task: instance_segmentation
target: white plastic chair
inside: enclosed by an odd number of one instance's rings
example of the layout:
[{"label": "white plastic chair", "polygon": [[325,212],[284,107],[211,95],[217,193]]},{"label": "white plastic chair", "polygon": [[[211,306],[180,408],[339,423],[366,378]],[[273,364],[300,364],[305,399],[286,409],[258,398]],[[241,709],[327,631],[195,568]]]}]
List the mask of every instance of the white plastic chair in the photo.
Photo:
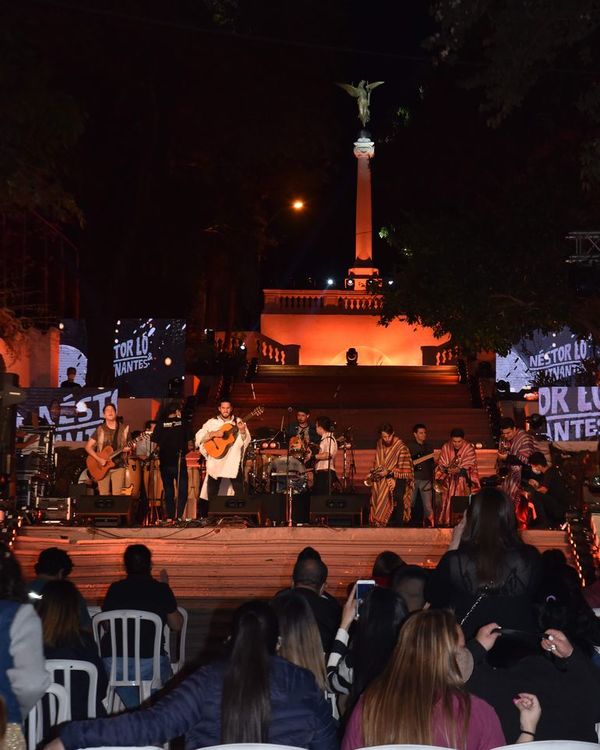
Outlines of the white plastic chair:
[{"label": "white plastic chair", "polygon": [[[391,744],[389,745],[385,745],[375,746],[368,748],[361,748],[358,750],[442,750],[444,749],[438,746],[423,745],[401,744]],[[527,743],[528,748],[531,743]]]},{"label": "white plastic chair", "polygon": [[[67,720],[72,720],[71,701],[72,692],[71,681],[71,676],[73,672],[82,672],[86,674],[88,678],[87,718],[96,718],[96,707],[98,683],[98,671],[95,665],[87,661],[79,660],[50,659],[46,661],[46,669],[50,674],[53,682],[58,684],[62,683],[69,697],[68,714]],[[61,673],[62,678],[59,682],[57,673]]]},{"label": "white plastic chair", "polygon": [[[70,707],[68,693],[62,685],[51,683],[44,694],[33,708],[29,711],[27,722],[27,740],[28,750],[34,750],[40,744],[51,727],[68,720]],[[44,722],[44,706],[48,706],[46,714],[48,722]]]},{"label": "white plastic chair", "polygon": [[[178,633],[176,653],[171,655],[171,630],[166,623],[164,627],[164,638],[165,650],[169,658],[173,674],[179,672],[185,663],[186,653],[186,644],[188,621],[188,613],[185,608],[178,606],[177,609],[182,616],[183,620],[182,628]],[[174,661],[175,654],[179,655],[177,661]]]},{"label": "white plastic chair", "polygon": [[[106,698],[107,712],[111,713],[115,710],[116,688],[123,687],[137,687],[140,695],[140,703],[149,698],[153,689],[158,689],[162,687],[160,667],[160,645],[163,628],[162,620],[157,614],[139,610],[123,609],[97,613],[92,620],[93,635],[101,656],[100,642],[106,626],[110,639],[111,670],[109,677],[109,685]],[[141,660],[140,647],[141,625],[144,621],[154,624],[154,634],[152,676],[151,680],[141,679]],[[129,646],[128,633],[128,624],[132,620],[134,624],[134,635],[133,654]],[[122,662],[121,678],[117,679],[118,660]],[[133,670],[130,670],[129,658],[134,659]]]},{"label": "white plastic chair", "polygon": [[97,605],[87,605],[87,610],[90,618],[93,619],[93,617],[97,614],[101,612],[101,607]]},{"label": "white plastic chair", "polygon": [[528,750],[584,750],[594,748],[598,750],[598,744],[579,741],[565,740],[546,740],[544,741],[536,741],[519,744],[515,744],[502,746],[497,750],[506,750],[506,748],[523,750],[524,747]]},{"label": "white plastic chair", "polygon": [[202,748],[202,750],[221,750],[225,749],[230,750],[303,750],[295,746],[289,746],[266,743],[232,743],[230,744],[218,745]]}]

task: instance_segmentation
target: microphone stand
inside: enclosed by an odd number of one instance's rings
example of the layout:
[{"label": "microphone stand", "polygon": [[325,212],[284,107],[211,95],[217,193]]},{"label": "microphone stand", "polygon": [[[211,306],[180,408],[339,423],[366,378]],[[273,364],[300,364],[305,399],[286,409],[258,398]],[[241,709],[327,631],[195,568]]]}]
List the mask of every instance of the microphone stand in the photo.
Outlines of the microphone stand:
[{"label": "microphone stand", "polygon": [[286,461],[285,484],[286,523],[288,527],[293,527],[293,520],[292,493],[289,478],[290,445],[289,435],[290,433],[290,426],[291,412],[288,408],[287,414],[286,435]]}]

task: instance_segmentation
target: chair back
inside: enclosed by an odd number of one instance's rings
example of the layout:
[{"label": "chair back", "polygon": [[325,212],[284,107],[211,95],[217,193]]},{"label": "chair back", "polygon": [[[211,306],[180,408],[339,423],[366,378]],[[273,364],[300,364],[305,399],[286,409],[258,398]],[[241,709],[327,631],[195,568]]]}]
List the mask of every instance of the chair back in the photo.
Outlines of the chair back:
[{"label": "chair back", "polygon": [[173,674],[179,672],[185,663],[186,653],[186,644],[188,621],[188,613],[185,608],[178,606],[177,609],[182,616],[183,620],[182,628],[177,634],[178,637],[175,643],[175,649],[172,649],[172,632],[167,623],[165,624],[164,631],[164,638],[165,650],[169,658]]},{"label": "chair back", "polygon": [[[121,687],[139,687],[140,702],[150,697],[151,691],[162,687],[160,665],[160,650],[163,627],[162,620],[157,614],[145,611],[121,609],[102,612],[94,616],[92,624],[94,638],[101,656],[101,640],[105,628],[109,637],[111,664],[107,700],[109,713],[114,710],[115,700],[115,689]],[[141,633],[142,623],[151,623],[154,628],[154,635],[152,661],[152,676],[150,680],[141,677]],[[129,642],[129,624],[133,625],[133,644]]]},{"label": "chair back", "polygon": [[64,687],[69,697],[68,714],[67,720],[72,720],[72,691],[71,676],[73,672],[78,672],[85,673],[88,678],[87,713],[87,718],[96,718],[96,712],[97,695],[98,683],[98,671],[96,666],[90,662],[79,660],[50,659],[46,661],[46,669],[49,672],[54,683],[61,683]]},{"label": "chair back", "polygon": [[536,741],[519,744],[514,744],[503,746],[496,750],[506,750],[506,748],[514,749],[521,748],[525,745],[530,750],[590,750],[593,748],[598,748],[598,744],[580,741],[570,740],[546,740],[542,741]]},{"label": "chair back", "polygon": [[266,743],[232,743],[228,744],[211,746],[201,749],[204,750],[302,750],[295,746],[289,746]]},{"label": "chair back", "polygon": [[68,720],[70,711],[69,698],[66,690],[62,685],[51,683],[44,694],[28,714],[27,725],[27,742],[28,750],[35,750],[45,737],[51,727]]}]

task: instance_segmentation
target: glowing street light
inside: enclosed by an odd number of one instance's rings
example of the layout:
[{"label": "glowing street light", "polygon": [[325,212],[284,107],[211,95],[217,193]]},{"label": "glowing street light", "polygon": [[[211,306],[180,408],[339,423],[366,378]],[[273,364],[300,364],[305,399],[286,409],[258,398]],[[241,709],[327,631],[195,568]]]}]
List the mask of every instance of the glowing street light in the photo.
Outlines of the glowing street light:
[{"label": "glowing street light", "polygon": [[292,208],[296,211],[300,211],[304,209],[305,205],[304,201],[300,199],[296,199],[291,203]]}]

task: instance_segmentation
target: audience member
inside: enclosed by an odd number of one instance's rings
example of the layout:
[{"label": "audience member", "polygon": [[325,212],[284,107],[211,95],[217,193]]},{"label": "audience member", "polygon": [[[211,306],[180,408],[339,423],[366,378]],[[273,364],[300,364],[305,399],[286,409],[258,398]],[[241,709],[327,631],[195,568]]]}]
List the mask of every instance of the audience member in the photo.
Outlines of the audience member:
[{"label": "audience member", "polygon": [[50,675],[46,672],[42,643],[42,633],[41,622],[32,605],[27,603],[27,595],[19,564],[8,547],[0,542],[0,632],[3,636],[0,640],[0,695],[4,699],[6,712],[7,730],[4,742],[12,747],[24,742],[21,728],[22,722],[30,710],[41,697],[50,683]]},{"label": "audience member", "polygon": [[328,682],[324,655],[320,633],[313,613],[307,600],[292,590],[277,595],[271,602],[271,606],[277,617],[278,622],[280,646],[278,650],[278,655],[292,663],[309,670],[328,699],[330,694]]},{"label": "audience member", "polygon": [[475,640],[466,644],[476,661],[474,671],[467,683],[468,690],[491,704],[499,716],[507,741],[514,742],[519,735],[520,726],[513,708],[513,697],[522,690],[538,696],[542,709],[542,716],[535,732],[535,740],[572,740],[598,743],[595,726],[600,720],[600,672],[583,653],[574,648],[560,630],[548,629],[541,638],[523,635],[520,644],[520,657],[509,668],[495,669],[486,663],[486,653],[498,638],[507,637],[494,631],[498,630],[496,623],[491,623],[480,629]]},{"label": "audience member", "polygon": [[[57,547],[50,547],[41,551],[34,568],[37,577],[28,584],[29,599],[34,605],[40,598],[47,582],[66,579],[72,572],[74,565],[72,560],[68,553]],[[91,632],[91,621],[85,600],[76,587],[80,622],[83,628]]]},{"label": "audience member", "polygon": [[[101,717],[105,713],[102,700],[106,694],[108,683],[102,662],[98,655],[96,645],[90,633],[82,629],[79,614],[79,599],[76,587],[69,580],[54,580],[46,583],[37,609],[42,622],[45,659],[79,660],[89,662],[98,668],[96,715]],[[75,672],[71,679],[71,715],[73,719],[88,719],[87,709],[88,677],[82,673]]]},{"label": "audience member", "polygon": [[409,612],[413,612],[423,609],[425,602],[425,589],[429,574],[429,571],[417,565],[402,565],[394,570],[391,577],[390,588],[401,596],[406,604]]},{"label": "audience member", "polygon": [[550,465],[542,452],[536,451],[529,456],[530,475],[526,482],[531,494],[537,517],[535,523],[535,528],[559,528],[565,521],[565,514],[569,506],[569,493],[567,485],[559,467]]},{"label": "audience member", "polygon": [[532,602],[540,581],[540,555],[537,549],[522,542],[517,532],[515,514],[512,502],[504,493],[495,488],[485,487],[474,496],[466,512],[462,537],[458,539],[458,549],[450,549],[442,558],[428,580],[425,596],[434,608],[452,608],[467,637],[473,637],[481,626],[490,622],[498,622],[502,627],[535,632]]},{"label": "audience member", "polygon": [[[178,611],[175,597],[167,582],[154,579],[151,573],[152,568],[151,551],[144,545],[137,544],[128,546],[124,555],[124,562],[127,575],[125,579],[112,583],[108,590],[102,607],[103,611],[130,609],[152,612],[160,616],[163,624],[168,624],[172,631],[180,631],[184,620]],[[140,638],[140,648],[142,667],[142,677],[149,679],[152,674],[155,629],[151,623],[142,623]],[[139,693],[137,688],[117,688],[117,693],[127,708],[131,708],[139,704]],[[169,660],[163,649],[161,633],[161,678],[163,683],[172,675]],[[110,640],[107,633],[102,638],[102,652],[107,670],[111,668]],[[128,649],[133,654],[134,644],[133,622],[128,635]],[[116,655],[122,660],[121,651]],[[130,662],[133,667],[133,660],[130,656]]]},{"label": "audience member", "polygon": [[[464,647],[462,632],[451,613],[432,609],[412,614],[401,629],[397,645],[385,671],[366,691],[355,707],[348,723],[341,750],[354,750],[359,747],[393,744],[419,744],[471,750],[487,750],[504,745],[505,741],[499,719],[493,708],[483,700],[469,693],[464,686],[465,674],[474,662]],[[539,704],[534,696],[521,694],[515,703],[521,714],[523,733],[519,740],[526,741],[534,737],[539,716]]]},{"label": "audience member", "polygon": [[327,567],[320,558],[302,556],[297,561],[292,573],[293,590],[298,594],[306,599],[315,617],[321,637],[324,652],[329,654],[341,615],[341,607],[335,599],[323,596],[328,574]]},{"label": "audience member", "polygon": [[271,608],[263,602],[255,601],[243,605],[235,612],[228,659],[201,668],[157,701],[153,706],[107,719],[71,723],[61,727],[60,738],[48,746],[48,750],[75,750],[82,747],[148,745],[160,746],[171,739],[185,734],[187,749],[230,743],[268,743],[289,745],[314,750],[336,750],[338,746],[335,726],[321,689],[310,672],[286,661],[275,655],[278,638],[277,620]]},{"label": "audience member", "polygon": [[375,560],[372,571],[371,576],[379,586],[389,587],[390,583],[391,574],[397,567],[405,565],[404,561],[400,557],[396,552],[386,550],[380,553]]},{"label": "audience member", "polygon": [[[392,590],[376,586],[368,593],[360,607],[360,611],[357,620],[355,592],[353,588],[345,604],[339,629],[328,662],[327,669],[331,688],[338,694],[350,696],[348,705],[352,707],[358,698],[369,684],[383,672],[396,645],[400,628],[409,613],[402,598]],[[349,637],[349,628],[354,622],[352,634]]]}]

